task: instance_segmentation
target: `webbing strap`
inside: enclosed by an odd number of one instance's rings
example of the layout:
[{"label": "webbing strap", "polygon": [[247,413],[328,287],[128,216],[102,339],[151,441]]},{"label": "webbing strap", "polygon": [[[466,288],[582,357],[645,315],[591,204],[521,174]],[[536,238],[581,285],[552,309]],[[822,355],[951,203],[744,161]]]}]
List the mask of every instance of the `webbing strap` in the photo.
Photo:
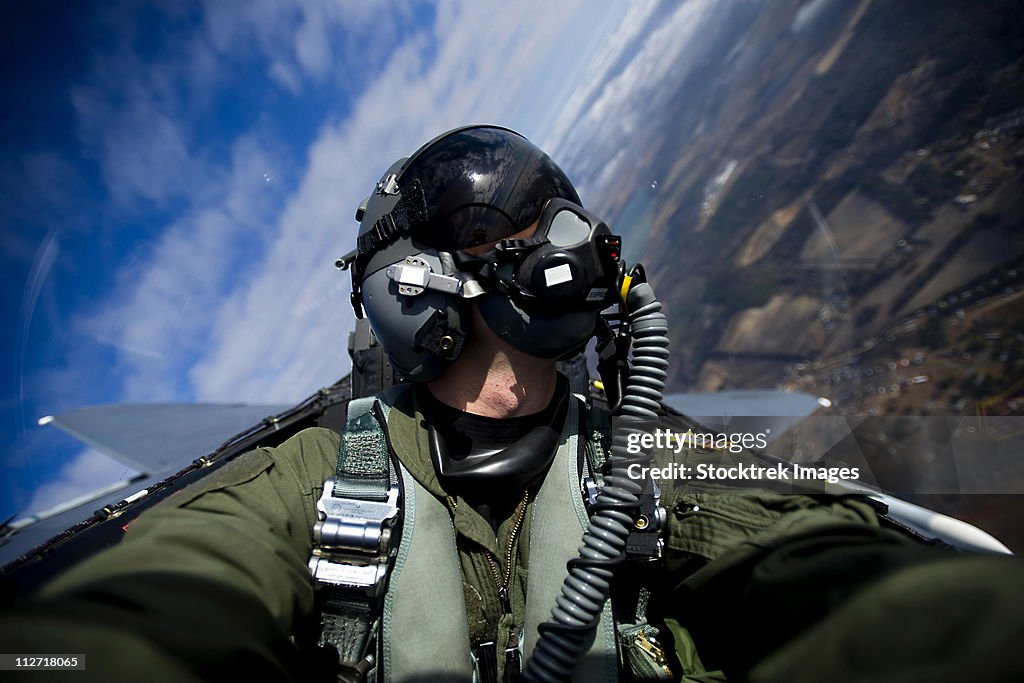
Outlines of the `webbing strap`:
[{"label": "webbing strap", "polygon": [[586,428],[587,432],[586,449],[586,469],[582,475],[591,476],[599,485],[603,483],[604,466],[610,456],[611,448],[611,422],[609,413],[590,406],[586,411]]},{"label": "webbing strap", "polygon": [[380,217],[371,228],[357,238],[358,253],[362,256],[370,255],[404,235],[412,232],[427,223],[427,209],[423,191],[419,181],[413,181],[403,189],[397,202],[390,212]]},{"label": "webbing strap", "polygon": [[366,648],[371,632],[371,623],[374,618],[371,601],[362,597],[340,595],[336,592],[325,599],[321,618],[322,628],[319,645],[331,645],[338,651],[340,663],[356,663],[364,657]]},{"label": "webbing strap", "polygon": [[336,472],[334,491],[335,497],[348,497],[364,500],[387,501],[391,478],[389,474],[390,467],[387,442],[382,428],[372,411],[368,410],[349,420],[341,435]]},{"label": "webbing strap", "polygon": [[[394,392],[385,392],[378,404],[376,397],[363,397],[351,400],[348,406],[348,421],[341,433],[333,497],[368,501],[387,501],[389,490],[397,474],[391,470],[389,449],[383,427],[374,410],[378,405],[380,417],[386,422]],[[367,668],[373,665],[366,657],[377,629],[382,597],[375,589],[355,588],[342,585],[321,584],[324,595],[319,645],[332,646],[337,650],[345,680],[364,680]]]}]

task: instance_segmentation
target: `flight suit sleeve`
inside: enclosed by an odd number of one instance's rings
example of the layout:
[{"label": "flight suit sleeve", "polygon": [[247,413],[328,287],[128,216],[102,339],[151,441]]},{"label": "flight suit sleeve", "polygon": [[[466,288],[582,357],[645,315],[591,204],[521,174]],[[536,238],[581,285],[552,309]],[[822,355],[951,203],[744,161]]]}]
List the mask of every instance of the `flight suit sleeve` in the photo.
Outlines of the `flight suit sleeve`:
[{"label": "flight suit sleeve", "polygon": [[[1018,559],[955,553],[939,544],[923,544],[880,523],[875,508],[859,496],[838,494],[827,482],[803,482],[791,491],[762,489],[757,481],[729,486],[699,480],[662,481],[667,518],[665,558],[667,596],[660,601],[684,677],[724,674],[731,679],[767,683],[800,681],[949,680],[995,681],[1022,680],[1024,661],[1013,645],[1024,631],[1019,605],[1024,595],[1024,565]],[[729,468],[752,462],[749,455],[692,451],[677,459],[694,467],[702,461]],[[722,671],[706,674],[704,666]]]},{"label": "flight suit sleeve", "polygon": [[44,587],[32,602],[12,610],[0,620],[0,638],[7,648],[18,646],[24,651],[85,652],[88,670],[100,678],[147,671],[146,678],[179,678],[183,671],[198,679],[237,678],[249,671],[261,678],[291,679],[300,666],[289,638],[313,610],[313,588],[306,565],[311,551],[311,532],[323,481],[334,473],[339,435],[324,429],[307,429],[276,448],[253,450],[151,509],[128,526],[123,542],[86,560]]}]

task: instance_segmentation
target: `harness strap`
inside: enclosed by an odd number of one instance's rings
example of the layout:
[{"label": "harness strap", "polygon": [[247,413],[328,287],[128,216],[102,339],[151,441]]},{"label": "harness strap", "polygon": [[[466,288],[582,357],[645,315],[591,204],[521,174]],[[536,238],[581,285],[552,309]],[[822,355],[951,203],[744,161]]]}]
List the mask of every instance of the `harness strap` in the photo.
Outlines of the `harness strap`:
[{"label": "harness strap", "polygon": [[314,527],[314,547],[310,568],[322,598],[320,647],[332,647],[337,651],[343,680],[361,681],[375,663],[370,651],[377,629],[388,572],[396,547],[390,534],[399,517],[397,474],[390,464],[390,451],[381,421],[386,421],[390,403],[368,397],[351,400],[348,407],[349,420],[341,435],[335,479],[325,482],[323,494],[317,506],[320,520]]},{"label": "harness strap", "polygon": [[321,617],[322,629],[318,645],[322,647],[331,646],[337,651],[339,662],[343,668],[348,670],[349,678],[358,681],[360,677],[350,675],[361,669],[360,665],[365,659],[372,634],[375,629],[375,620],[372,614],[372,606],[369,600],[339,595],[340,591],[332,591],[326,596]]},{"label": "harness strap", "polygon": [[611,449],[611,433],[610,414],[587,404],[583,397],[578,396],[584,416],[580,426],[587,438],[584,441],[583,455],[578,469],[580,478],[580,490],[588,514],[596,500],[600,489],[604,482],[605,465],[609,458]]},{"label": "harness strap", "polygon": [[[612,590],[615,624],[621,664],[625,670],[631,671],[635,680],[669,680],[673,677],[664,648],[661,643],[659,629],[648,622],[647,612],[651,593],[647,585],[637,586],[630,584],[626,590],[617,584]],[[599,488],[603,485],[606,465],[611,453],[612,429],[610,413],[590,407],[586,410],[585,427],[587,436],[584,463],[581,471],[583,498],[589,508],[595,502]]]},{"label": "harness strap", "polygon": [[610,456],[611,446],[611,426],[610,413],[590,407],[586,409],[586,428],[587,432],[585,474],[594,478],[598,485],[603,485],[604,467]]},{"label": "harness strap", "polygon": [[387,500],[393,476],[390,470],[388,445],[382,428],[372,409],[375,398],[352,399],[349,405],[349,420],[341,434],[333,496],[379,501]]}]

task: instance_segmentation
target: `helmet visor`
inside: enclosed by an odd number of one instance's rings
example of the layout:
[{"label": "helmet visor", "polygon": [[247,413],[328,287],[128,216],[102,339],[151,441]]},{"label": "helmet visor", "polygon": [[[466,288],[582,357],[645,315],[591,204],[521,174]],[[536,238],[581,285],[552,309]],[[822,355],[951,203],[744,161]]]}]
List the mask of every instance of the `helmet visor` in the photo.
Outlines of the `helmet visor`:
[{"label": "helmet visor", "polygon": [[478,127],[455,131],[427,145],[412,158],[401,175],[399,185],[404,186],[416,179],[423,189],[428,219],[426,224],[416,228],[412,236],[417,241],[443,251],[453,251],[494,242],[526,229],[537,220],[546,201],[558,197],[580,204],[578,195],[564,172],[542,151],[517,133],[499,128]]}]

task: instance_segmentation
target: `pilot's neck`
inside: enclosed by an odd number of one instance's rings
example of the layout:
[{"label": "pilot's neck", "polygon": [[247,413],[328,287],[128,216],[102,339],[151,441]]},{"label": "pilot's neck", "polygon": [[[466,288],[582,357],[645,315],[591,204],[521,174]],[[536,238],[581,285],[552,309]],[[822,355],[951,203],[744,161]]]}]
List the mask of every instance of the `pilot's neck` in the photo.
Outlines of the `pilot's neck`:
[{"label": "pilot's neck", "polygon": [[429,390],[436,399],[449,406],[465,412],[488,417],[502,418],[533,414],[544,410],[552,399],[557,383],[556,361],[528,355],[510,346],[491,331],[477,313],[474,317],[474,326],[459,357],[440,378],[428,383]]}]

